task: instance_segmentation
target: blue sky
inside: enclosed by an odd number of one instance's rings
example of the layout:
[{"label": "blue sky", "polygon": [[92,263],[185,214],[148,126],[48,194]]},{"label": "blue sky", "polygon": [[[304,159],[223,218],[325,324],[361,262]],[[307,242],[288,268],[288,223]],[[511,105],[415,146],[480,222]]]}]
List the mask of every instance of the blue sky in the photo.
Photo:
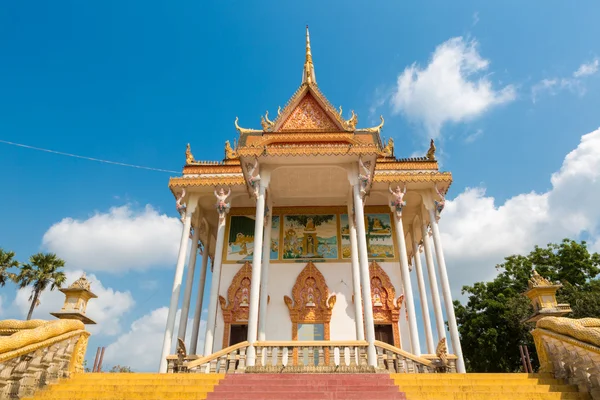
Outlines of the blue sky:
[{"label": "blue sky", "polygon": [[[598,217],[593,200],[600,191],[594,171],[597,161],[600,96],[598,3],[550,1],[374,2],[156,2],[150,1],[56,2],[50,3],[21,1],[0,7],[0,140],[9,141],[102,159],[179,171],[184,161],[185,143],[191,143],[196,159],[222,159],[224,141],[238,136],[232,123],[237,115],[243,127],[259,128],[260,114],[284,105],[300,83],[304,52],[304,26],[309,23],[318,85],[333,104],[358,113],[360,126],[376,125],[380,113],[386,118],[383,136],[394,138],[397,157],[424,153],[430,137],[435,137],[444,170],[453,171],[454,180],[442,224],[453,289],[493,275],[493,266],[506,255],[565,237],[587,238],[598,245]],[[0,247],[15,251],[21,261],[37,251],[64,249],[70,269],[92,273],[117,306],[104,305],[111,327],[93,336],[90,349],[117,342],[126,347],[132,321],[140,320],[133,330],[161,326],[159,308],[168,305],[174,264],[172,238],[180,226],[163,216],[176,217],[174,200],[167,187],[169,173],[140,170],[45,153],[0,143]],[[0,317],[24,317],[23,304],[10,285],[0,290]],[[130,240],[115,244],[111,229],[117,229]],[[484,241],[485,255],[473,251]],[[405,87],[398,86],[398,77],[404,77]],[[42,305],[37,316],[47,317]],[[564,158],[575,149],[574,160]],[[551,174],[564,172],[551,182]],[[123,362],[116,356],[108,362]],[[586,143],[581,136],[591,133]]]}]

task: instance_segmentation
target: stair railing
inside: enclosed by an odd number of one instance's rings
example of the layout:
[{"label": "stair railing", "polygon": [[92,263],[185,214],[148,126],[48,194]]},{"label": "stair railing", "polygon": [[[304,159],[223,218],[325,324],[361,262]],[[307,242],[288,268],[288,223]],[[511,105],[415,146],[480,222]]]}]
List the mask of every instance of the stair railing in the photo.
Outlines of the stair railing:
[{"label": "stair railing", "polygon": [[589,393],[592,399],[596,400],[600,399],[600,319],[589,318],[575,319],[560,317],[544,317],[537,321],[536,328],[532,332],[540,365],[540,373],[552,373],[556,379],[564,379],[570,384],[577,385],[580,392]]},{"label": "stair railing", "polygon": [[247,367],[246,372],[307,373],[346,372],[375,372],[374,368],[367,366],[367,354],[366,350],[368,345],[366,341],[265,341],[255,343],[257,358],[254,367]]},{"label": "stair railing", "polygon": [[17,399],[30,396],[38,389],[50,383],[54,383],[62,378],[68,378],[74,373],[83,372],[83,363],[89,335],[81,321],[73,320],[39,321],[27,321],[6,320],[0,322],[0,330],[7,333],[14,330],[13,334],[0,336],[0,399]]},{"label": "stair railing", "polygon": [[177,368],[177,357],[168,357],[168,373],[178,372],[211,373],[243,373],[246,368],[246,352],[250,342],[245,341],[226,348],[204,357],[199,358],[193,361],[183,362],[183,368]]},{"label": "stair railing", "polygon": [[[377,354],[377,367],[381,370],[386,370],[390,373],[430,373],[437,371],[438,357],[434,355],[417,356],[401,349],[381,341],[375,341],[375,346]],[[455,367],[455,363],[456,357],[452,355],[448,355],[448,372],[456,372]]]}]

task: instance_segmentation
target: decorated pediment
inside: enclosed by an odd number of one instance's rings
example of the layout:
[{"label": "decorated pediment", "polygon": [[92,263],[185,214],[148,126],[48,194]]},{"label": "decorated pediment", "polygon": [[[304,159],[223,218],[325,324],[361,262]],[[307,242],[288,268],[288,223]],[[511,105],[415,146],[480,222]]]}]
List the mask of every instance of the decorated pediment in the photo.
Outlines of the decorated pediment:
[{"label": "decorated pediment", "polygon": [[236,323],[248,321],[252,270],[251,263],[247,261],[235,275],[227,291],[227,300],[223,296],[219,296],[220,304],[223,312],[223,316],[225,323]]},{"label": "decorated pediment", "polygon": [[291,112],[287,119],[283,123],[280,129],[281,132],[300,131],[341,131],[340,127],[328,116],[325,110],[320,106],[315,98],[309,93],[308,93]]},{"label": "decorated pediment", "polygon": [[313,262],[309,262],[298,276],[292,290],[292,297],[284,296],[284,300],[289,310],[292,321],[296,323],[315,322],[329,322],[331,318],[331,313],[336,301],[336,295],[330,295],[324,278]]}]

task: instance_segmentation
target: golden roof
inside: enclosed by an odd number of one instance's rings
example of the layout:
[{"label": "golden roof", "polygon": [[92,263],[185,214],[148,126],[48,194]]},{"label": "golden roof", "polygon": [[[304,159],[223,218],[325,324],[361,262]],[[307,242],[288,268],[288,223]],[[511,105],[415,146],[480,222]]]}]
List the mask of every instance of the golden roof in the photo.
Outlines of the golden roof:
[{"label": "golden roof", "polygon": [[386,144],[382,143],[380,133],[384,123],[383,116],[377,126],[357,129],[358,117],[352,110],[348,119],[344,119],[342,107],[336,109],[320,90],[317,84],[309,33],[307,26],[305,56],[302,82],[283,108],[279,107],[275,118],[270,120],[268,110],[260,121],[262,129],[251,129],[240,127],[236,116],[234,124],[239,136],[237,141],[225,143],[225,157],[222,162],[198,161],[194,159],[189,146],[186,150],[186,163],[183,169],[183,177],[170,179],[170,188],[189,186],[245,185],[241,159],[265,156],[309,156],[336,155],[377,156],[374,181],[386,182],[402,179],[408,182],[452,182],[451,173],[440,173],[435,158],[435,147],[432,140],[426,156],[417,158],[399,159],[395,157],[393,139],[389,139]]}]

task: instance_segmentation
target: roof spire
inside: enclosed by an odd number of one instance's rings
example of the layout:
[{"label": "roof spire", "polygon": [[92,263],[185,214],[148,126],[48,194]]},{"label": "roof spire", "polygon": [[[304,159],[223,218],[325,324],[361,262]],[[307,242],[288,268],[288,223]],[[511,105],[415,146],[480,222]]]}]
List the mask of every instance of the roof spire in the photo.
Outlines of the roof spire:
[{"label": "roof spire", "polygon": [[310,43],[310,39],[308,25],[306,27],[306,58],[304,66],[303,76],[302,83],[316,84],[316,79],[314,70],[314,66],[312,61],[312,57]]}]

